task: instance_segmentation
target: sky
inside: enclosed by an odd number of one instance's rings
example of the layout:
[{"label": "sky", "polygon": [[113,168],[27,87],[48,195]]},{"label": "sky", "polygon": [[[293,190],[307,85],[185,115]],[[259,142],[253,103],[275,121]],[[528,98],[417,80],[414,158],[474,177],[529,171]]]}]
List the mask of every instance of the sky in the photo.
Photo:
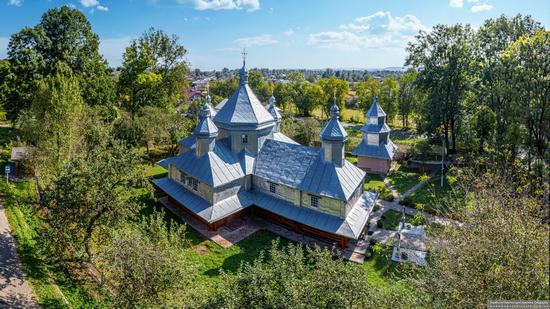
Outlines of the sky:
[{"label": "sky", "polygon": [[498,17],[503,14],[513,16],[519,13],[531,15],[548,29],[550,25],[550,0],[313,0],[0,0],[0,58],[6,57],[6,51],[10,36],[27,26],[31,27],[39,23],[41,15],[50,8],[69,5],[82,11],[91,23],[93,31],[100,36],[100,51],[113,68],[121,64],[123,52],[132,39],[138,38],[149,27],[163,30],[169,34],[175,34],[188,51],[187,60],[192,68],[206,70],[239,67],[242,61],[241,52],[244,47],[248,51],[247,65],[252,68],[284,68],[293,69],[354,68],[358,69],[396,67],[403,66],[406,55],[405,45],[421,30],[428,31],[436,24],[470,23],[474,28],[480,27],[485,19]]}]

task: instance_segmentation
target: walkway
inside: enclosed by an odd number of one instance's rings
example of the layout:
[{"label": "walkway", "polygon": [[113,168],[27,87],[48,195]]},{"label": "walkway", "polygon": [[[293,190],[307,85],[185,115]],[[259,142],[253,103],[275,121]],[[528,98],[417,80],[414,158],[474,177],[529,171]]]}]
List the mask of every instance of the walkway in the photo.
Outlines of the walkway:
[{"label": "walkway", "polygon": [[376,211],[372,211],[369,221],[370,226],[369,230],[370,234],[369,239],[384,243],[391,239],[395,238],[396,231],[387,230],[377,227],[376,223],[387,210],[392,210],[402,212],[404,208],[406,215],[414,216],[419,212],[428,222],[432,222],[444,226],[456,226],[461,227],[463,223],[451,219],[430,214],[424,211],[421,211],[411,207],[399,204],[399,202],[421,188],[427,183],[434,180],[433,178],[435,174],[433,172],[428,180],[422,181],[416,184],[401,195],[391,184],[387,179],[383,179],[387,187],[391,192],[394,197],[393,201],[378,200],[377,202],[380,208]]},{"label": "walkway", "polygon": [[26,279],[23,271],[21,262],[16,249],[15,241],[11,234],[11,230],[6,217],[4,206],[0,203],[0,308],[39,308],[35,301],[30,285]]}]

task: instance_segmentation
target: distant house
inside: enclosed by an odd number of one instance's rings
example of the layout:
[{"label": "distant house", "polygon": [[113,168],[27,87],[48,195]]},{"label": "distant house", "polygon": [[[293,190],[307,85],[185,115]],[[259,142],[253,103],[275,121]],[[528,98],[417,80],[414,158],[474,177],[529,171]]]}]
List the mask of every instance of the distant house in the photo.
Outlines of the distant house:
[{"label": "distant house", "polygon": [[191,89],[187,92],[187,96],[189,99],[190,100],[194,101],[199,100],[202,98],[203,94],[202,90],[196,89]]},{"label": "distant house", "polygon": [[375,97],[373,103],[366,114],[366,125],[361,129],[363,138],[355,150],[351,153],[358,157],[357,166],[369,173],[384,174],[388,173],[390,169],[392,160],[397,148],[390,138],[390,128],[386,123],[386,115],[379,104],[377,95]]},{"label": "distant house", "polygon": [[177,156],[164,159],[159,163],[169,171],[167,177],[154,180],[155,184],[168,195],[168,201],[210,230],[216,230],[234,219],[247,214],[267,218],[300,233],[331,241],[345,248],[350,240],[357,240],[364,234],[368,219],[376,199],[376,193],[363,191],[365,172],[344,159],[344,146],[347,139],[347,133],[339,121],[339,109],[335,104],[331,111],[331,118],[321,133],[322,148],[302,146],[280,132],[281,116],[275,106],[275,97],[271,97],[267,108],[262,105],[248,84],[248,75],[244,63],[240,75],[240,84],[231,97],[218,105],[216,111],[212,108],[209,96],[199,114],[199,122],[192,135],[179,143],[180,152]]}]

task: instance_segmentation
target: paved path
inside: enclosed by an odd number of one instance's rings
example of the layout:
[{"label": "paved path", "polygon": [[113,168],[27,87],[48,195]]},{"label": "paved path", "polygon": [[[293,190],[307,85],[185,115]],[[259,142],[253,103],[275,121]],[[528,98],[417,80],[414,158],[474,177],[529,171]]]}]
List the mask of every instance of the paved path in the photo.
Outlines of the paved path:
[{"label": "paved path", "polygon": [[11,230],[6,217],[4,206],[0,202],[0,308],[39,308],[34,300],[34,296],[22,269],[22,265],[16,249],[15,241],[11,234]]}]

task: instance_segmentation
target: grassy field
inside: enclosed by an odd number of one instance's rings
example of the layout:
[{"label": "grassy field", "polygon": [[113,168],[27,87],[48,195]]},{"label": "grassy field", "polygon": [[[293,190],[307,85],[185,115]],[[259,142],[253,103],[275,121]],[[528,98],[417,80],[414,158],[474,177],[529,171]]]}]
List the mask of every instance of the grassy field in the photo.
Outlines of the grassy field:
[{"label": "grassy field", "polygon": [[460,198],[453,195],[453,191],[447,180],[444,181],[444,185],[442,188],[439,180],[435,180],[429,182],[421,188],[412,194],[409,199],[413,203],[412,207],[421,208],[428,212],[432,213],[441,214],[446,212],[447,210],[445,201],[451,198],[455,199]]},{"label": "grassy field", "polygon": [[409,189],[420,181],[421,174],[407,169],[407,168],[400,164],[394,163],[391,171],[388,175],[387,178],[395,189],[401,194],[405,193]]},{"label": "grassy field", "polygon": [[[379,222],[379,227],[382,228],[390,230],[397,231],[400,223],[402,220],[402,214],[401,212],[390,209],[383,213],[383,214]],[[409,215],[405,215],[405,221],[409,224],[413,217]]]},{"label": "grassy field", "polygon": [[380,194],[379,198],[389,201],[392,201],[394,198],[390,191],[386,186],[381,176],[369,174],[367,174],[366,177],[364,186],[364,190],[377,192]]}]

